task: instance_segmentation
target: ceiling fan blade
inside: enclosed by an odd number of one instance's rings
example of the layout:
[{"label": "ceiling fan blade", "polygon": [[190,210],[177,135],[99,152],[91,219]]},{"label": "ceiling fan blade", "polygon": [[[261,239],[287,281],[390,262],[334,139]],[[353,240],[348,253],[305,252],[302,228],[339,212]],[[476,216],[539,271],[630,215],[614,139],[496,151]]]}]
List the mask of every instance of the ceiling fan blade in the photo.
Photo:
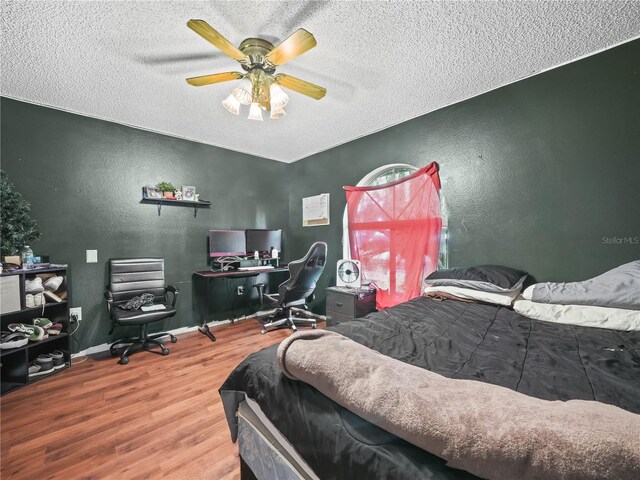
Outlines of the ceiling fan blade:
[{"label": "ceiling fan blade", "polygon": [[187,22],[187,26],[219,49],[227,55],[240,62],[246,60],[246,55],[244,54],[224,37],[206,22],[202,20],[196,20],[192,19]]},{"label": "ceiling fan blade", "polygon": [[324,97],[327,91],[325,88],[291,76],[283,74],[279,74],[275,76],[276,82],[282,86],[289,89],[318,100]]},{"label": "ceiling fan blade", "polygon": [[272,50],[266,57],[273,65],[282,65],[288,62],[294,58],[304,53],[317,45],[317,43],[313,35],[304,29],[299,29]]},{"label": "ceiling fan blade", "polygon": [[237,72],[224,72],[226,73],[221,73],[201,76],[188,78],[186,80],[190,85],[195,86],[201,86],[229,81],[243,78],[245,76],[241,73]]}]

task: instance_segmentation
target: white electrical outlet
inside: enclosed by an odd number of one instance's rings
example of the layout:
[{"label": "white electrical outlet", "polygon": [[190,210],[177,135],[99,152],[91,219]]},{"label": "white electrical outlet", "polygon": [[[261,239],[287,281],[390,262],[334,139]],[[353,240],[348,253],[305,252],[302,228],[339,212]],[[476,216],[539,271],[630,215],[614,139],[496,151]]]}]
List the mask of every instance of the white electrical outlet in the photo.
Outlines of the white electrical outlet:
[{"label": "white electrical outlet", "polygon": [[98,251],[96,250],[86,250],[86,263],[97,263],[98,261]]},{"label": "white electrical outlet", "polygon": [[82,308],[80,307],[73,307],[75,308],[70,308],[70,318],[73,318],[74,314],[76,316],[78,321],[81,321],[82,319]]}]

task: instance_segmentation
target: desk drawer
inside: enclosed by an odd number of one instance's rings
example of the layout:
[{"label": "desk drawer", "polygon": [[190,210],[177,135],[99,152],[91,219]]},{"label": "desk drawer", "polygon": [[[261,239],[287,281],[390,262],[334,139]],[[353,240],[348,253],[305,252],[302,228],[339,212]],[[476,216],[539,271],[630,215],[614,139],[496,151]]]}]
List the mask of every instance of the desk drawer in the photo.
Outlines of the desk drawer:
[{"label": "desk drawer", "polygon": [[351,317],[354,317],[355,311],[355,296],[350,294],[345,294],[329,291],[328,290],[326,298],[326,305],[327,315],[329,311]]}]

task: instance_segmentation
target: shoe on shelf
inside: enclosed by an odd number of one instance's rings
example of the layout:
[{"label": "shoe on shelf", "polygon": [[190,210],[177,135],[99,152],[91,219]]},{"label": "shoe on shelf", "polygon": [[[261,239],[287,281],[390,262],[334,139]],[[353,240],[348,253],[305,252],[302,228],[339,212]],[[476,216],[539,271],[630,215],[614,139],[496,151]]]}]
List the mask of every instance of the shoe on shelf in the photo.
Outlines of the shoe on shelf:
[{"label": "shoe on shelf", "polygon": [[33,295],[35,306],[38,307],[43,305],[46,303],[45,294],[43,293],[38,293]]},{"label": "shoe on shelf", "polygon": [[44,293],[34,293],[36,294],[27,293],[25,296],[25,304],[27,308],[31,308],[40,307],[46,304],[46,300],[45,297]]},{"label": "shoe on shelf", "polygon": [[49,356],[52,360],[53,364],[53,368],[57,370],[66,366],[65,358],[63,352],[59,350],[54,350],[48,354]]},{"label": "shoe on shelf", "polygon": [[25,279],[25,292],[33,294],[36,293],[42,293],[45,289],[43,285],[42,279],[38,277],[30,278]]},{"label": "shoe on shelf", "polygon": [[62,331],[63,327],[63,323],[56,322],[46,330],[49,335],[59,335]]},{"label": "shoe on shelf", "polygon": [[44,289],[53,292],[57,291],[60,287],[64,280],[65,279],[61,276],[56,276],[46,279],[43,283],[43,285]]},{"label": "shoe on shelf", "polygon": [[54,363],[52,358],[47,355],[41,354],[30,364],[28,369],[29,377],[33,377],[43,375],[50,373],[54,371]]},{"label": "shoe on shelf", "polygon": [[36,275],[37,277],[41,278],[43,282],[52,277],[58,276],[55,274],[57,273],[49,272],[47,273],[40,273]]},{"label": "shoe on shelf", "polygon": [[53,326],[53,323],[47,318],[34,318],[32,321],[34,325],[38,326],[46,330]]},{"label": "shoe on shelf", "polygon": [[27,335],[21,332],[2,332],[1,335],[0,345],[0,349],[9,349],[21,347],[27,344],[29,339]]},{"label": "shoe on shelf", "polygon": [[10,324],[6,327],[12,332],[20,332],[26,334],[28,337],[29,341],[39,341],[48,338],[48,336],[43,328],[36,325],[32,325],[17,323],[13,324]]}]

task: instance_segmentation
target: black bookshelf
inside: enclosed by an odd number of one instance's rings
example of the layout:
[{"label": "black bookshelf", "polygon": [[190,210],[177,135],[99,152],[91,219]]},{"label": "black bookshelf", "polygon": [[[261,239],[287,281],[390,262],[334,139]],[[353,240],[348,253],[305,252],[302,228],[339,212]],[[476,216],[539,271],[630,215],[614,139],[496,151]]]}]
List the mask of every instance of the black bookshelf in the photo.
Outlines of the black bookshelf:
[{"label": "black bookshelf", "polygon": [[[1,302],[9,300],[5,295],[19,295],[19,309],[0,314],[0,323],[2,331],[7,331],[10,323],[20,323],[31,324],[34,318],[43,317],[47,318],[54,323],[60,323],[64,326],[60,335],[51,335],[47,338],[36,342],[30,342],[21,347],[10,349],[0,349],[0,361],[1,365],[0,378],[1,382],[0,393],[2,395],[44,379],[70,367],[71,363],[70,348],[70,326],[69,303],[68,299],[57,302],[45,296],[46,304],[42,306],[27,308],[25,300],[25,280],[32,278],[39,274],[54,273],[64,278],[61,288],[69,292],[69,282],[67,265],[47,268],[37,268],[26,270],[17,270],[0,273],[0,280],[3,284]],[[29,378],[28,371],[29,365],[38,355],[48,353],[54,350],[59,350],[64,353],[65,361],[65,366],[48,374]],[[15,285],[17,278],[18,290],[12,290],[3,287],[10,284]]]}]

